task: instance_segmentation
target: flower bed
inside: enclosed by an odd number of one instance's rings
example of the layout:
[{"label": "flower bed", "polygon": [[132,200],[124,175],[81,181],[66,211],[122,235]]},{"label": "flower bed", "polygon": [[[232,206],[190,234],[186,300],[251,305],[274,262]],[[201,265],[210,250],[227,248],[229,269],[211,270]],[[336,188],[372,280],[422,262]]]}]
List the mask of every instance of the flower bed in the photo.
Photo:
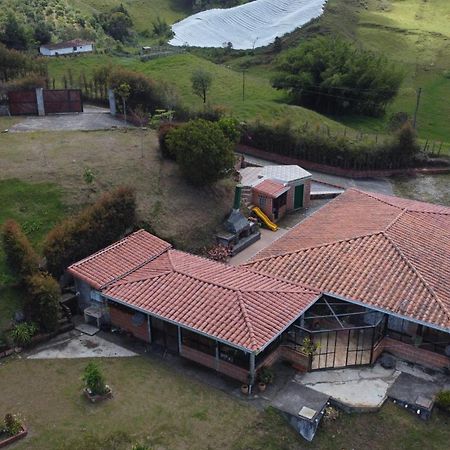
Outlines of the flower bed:
[{"label": "flower bed", "polygon": [[108,386],[106,386],[106,390],[105,394],[99,395],[100,394],[95,394],[87,388],[85,388],[83,392],[84,392],[85,397],[92,403],[96,403],[100,401],[102,401],[106,399],[111,399],[113,396],[111,388]]},{"label": "flower bed", "polygon": [[3,448],[23,438],[28,434],[28,429],[27,431],[26,427],[22,426],[22,431],[21,431],[13,436],[9,436],[4,432],[0,432],[0,448]]}]

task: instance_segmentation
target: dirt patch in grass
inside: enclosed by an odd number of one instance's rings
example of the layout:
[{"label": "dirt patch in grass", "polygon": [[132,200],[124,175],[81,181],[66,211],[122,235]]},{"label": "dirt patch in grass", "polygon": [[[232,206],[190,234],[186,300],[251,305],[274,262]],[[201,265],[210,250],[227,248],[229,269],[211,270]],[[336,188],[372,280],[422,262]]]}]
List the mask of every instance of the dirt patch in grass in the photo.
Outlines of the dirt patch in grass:
[{"label": "dirt patch in grass", "polygon": [[[139,217],[147,222],[152,230],[161,237],[169,240],[179,247],[192,250],[198,249],[211,240],[215,229],[232,206],[233,184],[232,180],[223,180],[213,187],[195,188],[186,183],[180,175],[176,163],[161,159],[155,133],[149,130],[142,135],[140,130],[133,130],[126,132],[120,130],[108,131],[90,132],[58,132],[12,133],[0,135],[0,163],[2,170],[0,177],[4,179],[16,178],[29,182],[52,182],[62,189],[64,203],[74,210],[93,201],[103,192],[120,185],[128,185],[134,187],[137,192]],[[90,186],[85,183],[83,175],[87,168],[94,172],[94,181]]]}]

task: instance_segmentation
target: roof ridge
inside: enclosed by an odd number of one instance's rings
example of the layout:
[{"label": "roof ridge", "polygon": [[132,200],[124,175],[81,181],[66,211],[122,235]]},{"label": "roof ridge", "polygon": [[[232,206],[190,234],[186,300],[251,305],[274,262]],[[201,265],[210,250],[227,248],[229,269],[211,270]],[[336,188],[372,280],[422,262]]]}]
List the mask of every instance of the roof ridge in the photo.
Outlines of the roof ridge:
[{"label": "roof ridge", "polygon": [[257,348],[256,335],[248,313],[243,299],[240,291],[239,290],[237,294],[238,304],[240,309],[243,315],[245,323],[249,333],[251,341],[251,344],[253,348]]},{"label": "roof ridge", "polygon": [[324,243],[302,248],[297,250],[283,252],[279,254],[265,257],[261,258],[241,264],[243,268],[254,263],[278,257],[286,256],[301,252],[306,250],[310,250],[323,247],[339,244],[341,243],[373,236],[383,233],[383,229],[382,231],[372,232],[355,236],[350,238],[340,239],[335,241],[329,242]]},{"label": "roof ridge", "polygon": [[[429,214],[450,215],[450,208],[446,207],[446,206],[418,200],[410,199],[393,195],[386,194],[374,192],[363,191],[356,188],[350,188],[364,194],[376,200],[388,205],[402,210],[408,212],[413,212]],[[378,197],[380,195],[397,198],[404,201],[417,203],[428,204],[434,207],[449,209],[449,212],[433,211],[421,210],[417,208],[412,207],[395,205],[389,202]]]},{"label": "roof ridge", "polygon": [[106,283],[105,283],[99,287],[100,291],[104,289],[110,285],[120,280],[134,272],[138,270],[150,262],[160,257],[163,253],[168,252],[169,248],[168,250],[167,248],[162,250],[158,253],[159,254],[153,255],[149,258],[135,267],[129,270],[121,275],[119,275]]},{"label": "roof ridge", "polygon": [[[204,260],[214,264],[220,264],[235,272],[239,272],[246,271],[254,273],[263,278],[280,281],[293,287],[301,289],[305,291],[318,292],[318,290],[308,286],[279,278],[269,274],[261,273],[255,270],[251,270],[243,266],[233,266],[215,261],[196,255],[195,255],[178,250],[174,250],[174,251]],[[173,271],[205,283],[208,283],[230,291],[239,292],[281,292],[276,289],[251,289],[233,287],[223,283],[217,282],[219,281],[206,280],[197,275],[185,271],[176,267],[171,260]],[[280,291],[286,293],[299,293],[293,290],[289,290],[287,291]],[[168,251],[168,255],[172,252]]]},{"label": "roof ridge", "polygon": [[149,280],[153,280],[174,273],[171,271],[165,271],[152,277],[148,277],[131,280],[127,280],[121,279],[116,280],[104,285],[101,289],[106,289],[111,287],[114,286],[123,286],[128,284],[132,284],[144,282]]},{"label": "roof ridge", "polygon": [[408,210],[404,209],[403,209],[398,216],[395,217],[387,226],[384,230],[381,231],[386,232],[402,217],[402,216],[408,212]]},{"label": "roof ridge", "polygon": [[382,234],[390,243],[398,253],[406,265],[408,265],[412,270],[427,290],[447,316],[447,319],[450,323],[450,312],[445,305],[427,282],[416,268],[403,253],[394,241],[383,231]]}]

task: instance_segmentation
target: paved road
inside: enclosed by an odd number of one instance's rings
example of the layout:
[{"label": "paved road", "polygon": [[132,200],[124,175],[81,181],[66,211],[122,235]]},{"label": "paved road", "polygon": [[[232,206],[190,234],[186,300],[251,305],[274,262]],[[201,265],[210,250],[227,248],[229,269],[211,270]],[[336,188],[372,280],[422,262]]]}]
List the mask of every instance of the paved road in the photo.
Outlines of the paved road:
[{"label": "paved road", "polygon": [[[392,195],[393,193],[393,188],[391,182],[386,178],[378,178],[356,179],[332,175],[310,170],[308,170],[312,175],[314,180],[320,181],[344,187],[345,188],[355,187],[365,191],[369,191]],[[244,155],[246,161],[255,164],[263,166],[268,165],[274,165],[277,163],[248,155]]]},{"label": "paved road", "polygon": [[64,131],[87,130],[92,130],[109,129],[113,127],[124,127],[124,122],[110,115],[108,109],[88,106],[90,107],[85,107],[84,113],[71,113],[48,115],[43,117],[35,116],[27,116],[20,122],[12,126],[9,131],[14,132],[47,131]]}]

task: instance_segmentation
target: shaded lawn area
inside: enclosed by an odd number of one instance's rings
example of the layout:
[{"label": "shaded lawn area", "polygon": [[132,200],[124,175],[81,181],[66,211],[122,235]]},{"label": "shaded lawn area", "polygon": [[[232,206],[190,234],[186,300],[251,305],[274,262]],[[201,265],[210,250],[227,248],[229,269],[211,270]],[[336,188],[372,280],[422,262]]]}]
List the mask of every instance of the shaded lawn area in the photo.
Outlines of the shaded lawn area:
[{"label": "shaded lawn area", "polygon": [[427,424],[392,404],[387,404],[380,413],[349,415],[341,413],[337,421],[322,426],[313,444],[304,442],[274,410],[260,411],[221,392],[172,371],[165,363],[145,357],[97,359],[114,391],[114,399],[100,404],[90,404],[82,397],[80,376],[88,360],[28,360],[10,359],[0,366],[0,391],[2,395],[0,414],[10,411],[22,413],[30,430],[29,438],[17,445],[16,449],[68,449],[72,450],[129,449],[133,443],[144,442],[157,449],[212,449],[251,450],[338,449],[445,449],[450,439],[450,419],[436,412]]},{"label": "shaded lawn area", "polygon": [[[65,208],[61,200],[62,193],[58,187],[50,183],[29,183],[14,179],[0,180],[0,228],[7,219],[14,219],[20,224],[34,246],[38,249],[43,238],[50,229],[64,216]],[[0,245],[0,333],[8,326],[11,318],[16,310],[20,309],[24,295],[21,289],[14,287],[16,280],[12,273],[8,270],[2,245]]]}]

